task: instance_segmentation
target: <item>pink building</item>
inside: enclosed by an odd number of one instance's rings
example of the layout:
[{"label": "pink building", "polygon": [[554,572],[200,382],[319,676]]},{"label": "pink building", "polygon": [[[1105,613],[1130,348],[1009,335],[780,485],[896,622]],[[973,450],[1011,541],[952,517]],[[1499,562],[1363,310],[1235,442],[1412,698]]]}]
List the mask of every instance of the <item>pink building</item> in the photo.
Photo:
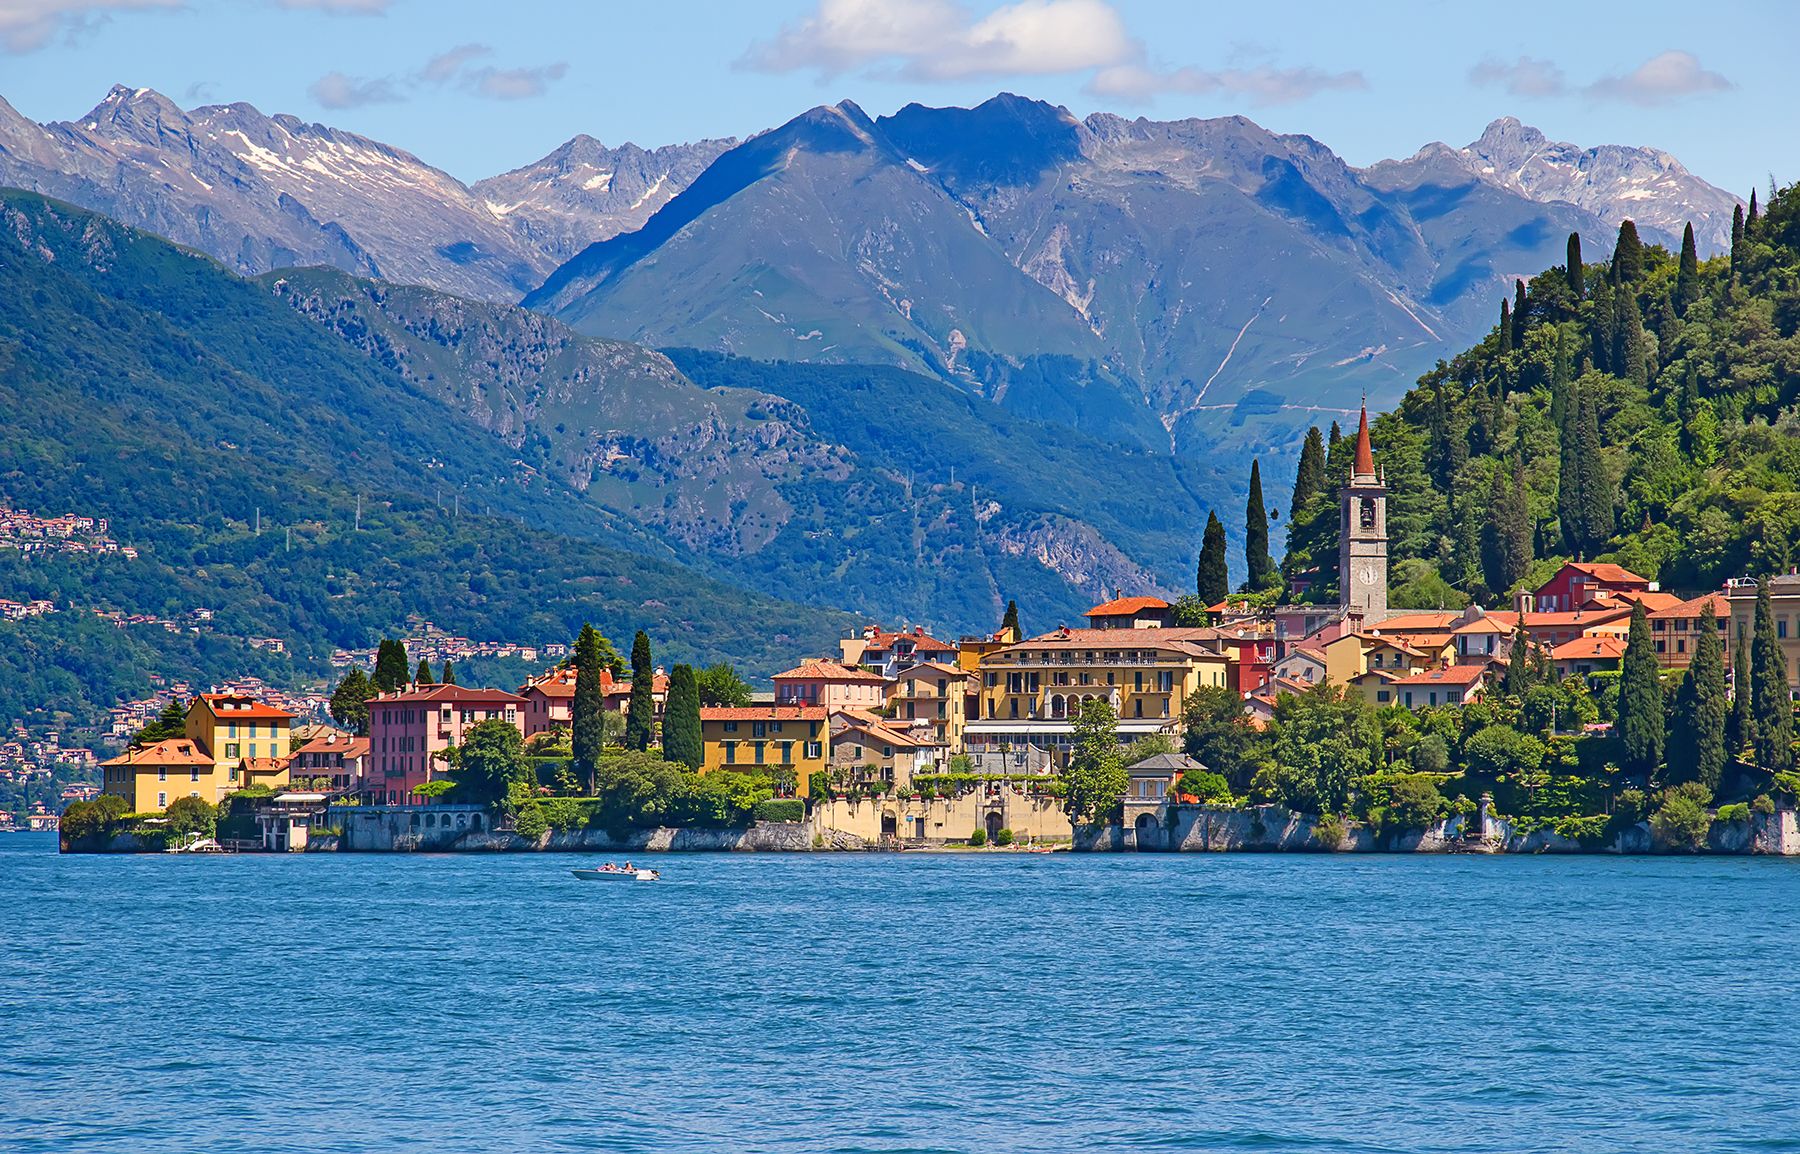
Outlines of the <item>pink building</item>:
[{"label": "pink building", "polygon": [[526,699],[503,690],[466,688],[454,685],[434,685],[378,696],[370,701],[370,748],[365,776],[365,792],[372,804],[403,804],[417,799],[410,795],[443,768],[434,756],[461,743],[466,729],[486,720],[503,720],[524,734]]},{"label": "pink building", "polygon": [[[552,730],[569,728],[572,724],[572,709],[575,692],[576,670],[571,667],[560,667],[530,679],[517,691],[524,701],[524,733],[528,738]],[[603,672],[602,681],[610,680],[610,676]]]},{"label": "pink building", "polygon": [[885,704],[887,679],[873,672],[826,659],[815,659],[773,677],[777,705],[823,706],[829,710],[862,709],[879,712]]}]

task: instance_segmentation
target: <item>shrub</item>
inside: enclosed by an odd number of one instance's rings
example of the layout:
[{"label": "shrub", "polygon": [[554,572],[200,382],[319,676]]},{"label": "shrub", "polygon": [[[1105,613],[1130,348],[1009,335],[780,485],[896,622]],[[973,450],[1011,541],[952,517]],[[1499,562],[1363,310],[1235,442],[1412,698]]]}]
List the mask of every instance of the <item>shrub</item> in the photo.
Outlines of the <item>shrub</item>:
[{"label": "shrub", "polygon": [[[1337,815],[1327,814],[1320,816],[1313,824],[1313,836],[1319,848],[1329,852],[1334,852],[1341,848],[1347,831],[1343,819]],[[1260,820],[1255,824],[1261,825]]]},{"label": "shrub", "polygon": [[213,837],[219,816],[218,808],[198,797],[190,796],[175,799],[167,808],[164,815],[171,833],[183,838],[197,835],[202,838]]},{"label": "shrub", "polygon": [[753,807],[752,814],[754,820],[761,822],[801,822],[804,817],[804,804],[798,799],[781,799],[771,798],[760,801]]},{"label": "shrub", "polygon": [[995,845],[1004,847],[1012,845],[1015,841],[1015,836],[1013,831],[1009,828],[1003,828],[997,832],[995,839]]},{"label": "shrub", "polygon": [[543,836],[550,827],[546,816],[540,804],[536,802],[531,802],[521,808],[515,819],[515,829],[518,834],[528,839],[535,840]]},{"label": "shrub", "polygon": [[1626,789],[1619,794],[1614,807],[1614,815],[1626,824],[1633,824],[1643,819],[1647,811],[1647,800],[1644,792],[1636,789]]},{"label": "shrub", "polygon": [[1687,782],[1664,791],[1661,803],[1650,819],[1653,828],[1669,847],[1692,852],[1703,846],[1711,823],[1707,808],[1711,792],[1701,783]]},{"label": "shrub", "polygon": [[1749,819],[1751,810],[1748,804],[1739,802],[1725,805],[1719,808],[1716,815],[1716,820],[1723,822],[1745,821]]},{"label": "shrub", "polygon": [[986,845],[987,841],[987,836],[985,830],[978,828],[971,833],[969,840],[969,844],[973,847],[982,847]]},{"label": "shrub", "polygon": [[1409,759],[1414,771],[1428,773],[1444,773],[1449,767],[1449,749],[1444,737],[1435,733],[1428,733],[1415,743],[1409,753]]},{"label": "shrub", "polygon": [[544,819],[548,827],[558,832],[577,832],[589,824],[590,809],[574,798],[552,798],[543,800],[535,807]]},{"label": "shrub", "polygon": [[1766,793],[1757,796],[1750,805],[1757,814],[1770,815],[1776,811],[1773,799]]},{"label": "shrub", "polygon": [[1203,804],[1229,804],[1233,799],[1228,783],[1223,775],[1209,770],[1189,769],[1183,773],[1176,786],[1176,793],[1197,798]]}]

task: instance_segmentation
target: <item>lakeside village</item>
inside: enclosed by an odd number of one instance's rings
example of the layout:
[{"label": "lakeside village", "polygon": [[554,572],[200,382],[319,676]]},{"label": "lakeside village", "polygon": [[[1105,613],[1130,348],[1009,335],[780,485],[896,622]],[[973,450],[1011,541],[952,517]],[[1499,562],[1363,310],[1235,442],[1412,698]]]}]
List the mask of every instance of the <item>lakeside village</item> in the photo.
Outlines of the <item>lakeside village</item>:
[{"label": "lakeside village", "polygon": [[70,805],[61,824],[64,849],[166,849],[830,848],[1030,845],[1106,849],[1585,849],[1797,853],[1793,685],[1800,681],[1800,575],[1785,573],[1679,596],[1615,564],[1570,562],[1507,611],[1390,611],[1386,483],[1376,469],[1365,412],[1340,502],[1336,605],[1257,605],[1255,598],[1121,596],[1089,609],[1084,625],[1025,635],[1013,605],[996,633],[946,642],[917,629],[865,628],[842,640],[839,654],[803,658],[757,694],[728,666],[655,668],[648,636],[638,633],[628,663],[589,627],[564,662],[512,689],[465,687],[389,640],[375,652],[373,677],[354,662],[330,698],[335,727],[311,726],[297,739],[293,711],[249,692],[214,692],[171,703],[123,755],[105,762],[101,796]]}]

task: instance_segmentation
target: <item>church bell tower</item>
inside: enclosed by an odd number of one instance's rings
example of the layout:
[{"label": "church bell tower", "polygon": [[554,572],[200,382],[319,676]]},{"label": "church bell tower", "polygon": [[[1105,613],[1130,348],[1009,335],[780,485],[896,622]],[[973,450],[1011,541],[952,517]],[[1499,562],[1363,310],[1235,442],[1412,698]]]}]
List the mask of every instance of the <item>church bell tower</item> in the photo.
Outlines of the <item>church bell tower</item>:
[{"label": "church bell tower", "polygon": [[1388,536],[1385,523],[1387,489],[1374,464],[1365,404],[1361,414],[1350,482],[1341,490],[1339,569],[1340,602],[1345,608],[1362,616],[1365,626],[1373,626],[1388,616]]}]

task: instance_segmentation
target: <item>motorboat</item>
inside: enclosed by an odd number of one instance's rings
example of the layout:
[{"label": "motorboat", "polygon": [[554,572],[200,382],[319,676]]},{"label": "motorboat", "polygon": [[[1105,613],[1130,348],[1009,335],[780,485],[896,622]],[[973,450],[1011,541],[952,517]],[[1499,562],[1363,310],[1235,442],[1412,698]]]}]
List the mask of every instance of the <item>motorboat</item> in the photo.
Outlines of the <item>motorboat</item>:
[{"label": "motorboat", "polygon": [[655,881],[660,879],[660,872],[654,869],[638,868],[625,868],[609,864],[598,868],[576,868],[571,871],[576,878],[586,881],[620,880]]}]

